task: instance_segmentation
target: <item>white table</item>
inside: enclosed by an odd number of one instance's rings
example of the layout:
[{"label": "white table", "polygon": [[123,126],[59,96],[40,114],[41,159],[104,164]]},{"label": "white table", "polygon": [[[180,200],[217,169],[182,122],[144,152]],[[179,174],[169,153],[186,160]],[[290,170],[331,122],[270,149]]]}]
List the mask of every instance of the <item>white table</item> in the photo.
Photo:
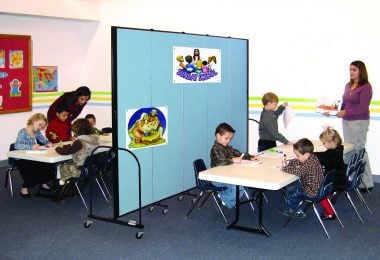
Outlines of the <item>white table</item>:
[{"label": "white table", "polygon": [[[7,155],[9,158],[22,159],[42,162],[49,163],[58,163],[64,161],[70,160],[72,159],[72,155],[62,155],[58,154],[55,150],[56,146],[49,148],[46,149],[44,146],[44,150],[20,150],[8,151]],[[101,146],[112,146],[112,141],[110,136],[100,136],[99,141]],[[72,142],[70,142],[65,142],[62,144],[68,144]]]},{"label": "white table", "polygon": [[[268,235],[271,236],[263,224],[263,190],[278,190],[299,179],[297,176],[280,171],[284,152],[287,156],[287,159],[294,158],[292,146],[283,145],[259,154],[261,164],[258,164],[254,166],[244,166],[244,164],[238,165],[236,164],[224,166],[220,166],[208,169],[199,173],[199,179],[237,185],[236,186],[236,207],[235,220],[227,227],[230,229],[235,229]],[[259,189],[258,204],[258,218],[259,228],[254,228],[236,225],[240,217],[239,188],[240,185],[253,188]],[[313,141],[315,151],[321,151],[325,150],[320,141]],[[354,149],[354,145],[348,143],[344,143],[344,154],[348,153]]]}]

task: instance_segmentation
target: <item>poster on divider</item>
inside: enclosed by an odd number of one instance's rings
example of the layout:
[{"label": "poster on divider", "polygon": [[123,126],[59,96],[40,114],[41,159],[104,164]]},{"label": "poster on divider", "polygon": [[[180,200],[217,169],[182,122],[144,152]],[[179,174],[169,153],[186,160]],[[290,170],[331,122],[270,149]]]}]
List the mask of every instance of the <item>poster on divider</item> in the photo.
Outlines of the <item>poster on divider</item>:
[{"label": "poster on divider", "polygon": [[168,143],[168,107],[148,107],[148,108],[126,109],[126,124],[127,134],[126,147],[131,150],[136,149],[147,148],[155,146],[164,145]]},{"label": "poster on divider", "polygon": [[221,50],[219,49],[202,48],[192,47],[185,47],[173,46],[173,83],[221,83]]}]

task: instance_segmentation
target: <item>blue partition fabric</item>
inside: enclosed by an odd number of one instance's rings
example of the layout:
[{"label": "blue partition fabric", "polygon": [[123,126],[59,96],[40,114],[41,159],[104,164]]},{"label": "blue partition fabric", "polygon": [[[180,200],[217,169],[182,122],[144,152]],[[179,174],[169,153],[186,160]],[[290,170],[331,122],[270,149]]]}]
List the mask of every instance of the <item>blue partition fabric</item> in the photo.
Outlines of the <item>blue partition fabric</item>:
[{"label": "blue partition fabric", "polygon": [[[214,132],[217,125],[222,122],[230,123],[237,131],[231,145],[243,151],[247,151],[248,117],[248,40],[232,38],[137,29],[117,27],[112,27],[113,79],[113,121],[117,128],[117,141],[116,146],[126,148],[126,143],[129,139],[126,118],[126,110],[133,109],[155,107],[167,107],[168,114],[166,130],[168,134],[167,144],[132,150],[140,160],[142,181],[142,207],[164,199],[194,187],[195,182],[192,162],[198,158],[202,158],[209,164],[209,152],[215,140]],[[197,48],[221,49],[221,82],[215,83],[173,83],[173,46]],[[136,163],[127,154],[119,153],[117,159],[117,188],[118,192],[117,207],[119,216],[138,209],[138,179]]]}]

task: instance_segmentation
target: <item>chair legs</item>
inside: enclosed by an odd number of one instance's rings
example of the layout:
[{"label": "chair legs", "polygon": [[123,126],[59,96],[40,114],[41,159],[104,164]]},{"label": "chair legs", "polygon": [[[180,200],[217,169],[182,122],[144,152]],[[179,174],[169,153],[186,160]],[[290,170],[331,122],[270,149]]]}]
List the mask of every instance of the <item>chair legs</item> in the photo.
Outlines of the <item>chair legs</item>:
[{"label": "chair legs", "polygon": [[332,203],[330,199],[331,198],[327,198],[327,200],[330,206],[333,210],[333,211],[339,222],[341,227],[343,228],[344,226],[339,216]]},{"label": "chair legs", "polygon": [[315,214],[321,225],[324,230],[324,231],[328,238],[330,238],[329,234],[328,233],[326,228],[325,227],[317,209],[315,203],[312,203],[313,209]]},{"label": "chair legs", "polygon": [[194,203],[188,212],[185,217],[185,219],[187,219],[197,205],[202,199],[204,197],[203,201],[202,202],[199,207],[199,209],[203,207],[203,206],[210,196],[211,194],[212,196],[218,209],[227,225],[228,223],[228,221],[215,195],[213,191],[207,191],[205,192],[201,192],[200,196],[196,199],[195,203]]},{"label": "chair legs", "polygon": [[9,168],[6,173],[5,178],[5,180],[4,187],[7,188],[9,184],[9,188],[12,199],[14,196],[13,188],[12,177],[12,173],[13,169],[11,168]]},{"label": "chair legs", "polygon": [[365,223],[364,222],[359,213],[355,205],[352,200],[350,194],[349,196],[349,192],[345,191],[345,194],[350,203],[354,209],[359,218],[361,223]]},{"label": "chair legs", "polygon": [[373,213],[367,204],[363,196],[360,192],[358,188],[356,188],[355,191],[360,200],[362,201],[368,210],[370,214],[374,214]]},{"label": "chair legs", "polygon": [[108,195],[110,199],[111,197],[111,196],[106,185],[105,184],[103,179],[101,178],[103,184],[105,189],[108,194],[106,195],[103,188],[102,187],[102,186],[99,181],[98,178],[95,178],[97,184],[101,192],[107,203],[109,202],[109,200],[107,196]]},{"label": "chair legs", "polygon": [[215,196],[214,192],[212,192],[212,196],[214,200],[219,211],[224,219],[226,223],[227,225],[228,223],[228,221],[224,214],[224,213],[217,200]]},{"label": "chair legs", "polygon": [[[315,214],[325,233],[328,238],[330,237],[324,224],[321,218],[317,208],[316,203],[313,203],[309,201],[300,201],[298,205],[294,211],[292,212],[291,216],[289,216],[283,226],[283,228],[285,228],[289,222],[293,219],[296,213],[301,207],[301,205],[305,202],[307,202],[308,203],[305,208],[305,212],[312,206]],[[327,199],[335,214],[342,228],[343,227],[344,227],[337,213],[330,200],[331,199]]]},{"label": "chair legs", "polygon": [[88,212],[88,208],[84,198],[81,192],[79,187],[78,182],[75,182],[75,186],[77,190],[79,195],[80,195],[82,201]]},{"label": "chair legs", "polygon": [[[254,213],[255,209],[252,202],[250,197],[249,196],[248,192],[245,190],[244,189],[244,193],[246,197],[249,202],[251,208]],[[265,196],[264,193],[263,196]]]}]

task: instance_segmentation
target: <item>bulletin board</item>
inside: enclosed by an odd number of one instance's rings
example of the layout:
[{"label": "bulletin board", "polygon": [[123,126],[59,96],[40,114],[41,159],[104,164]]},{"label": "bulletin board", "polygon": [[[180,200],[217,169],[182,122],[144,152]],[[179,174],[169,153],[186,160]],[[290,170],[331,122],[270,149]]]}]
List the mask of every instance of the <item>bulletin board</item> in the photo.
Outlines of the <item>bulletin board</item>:
[{"label": "bulletin board", "polygon": [[32,69],[31,36],[25,35],[10,35],[0,34],[0,114],[20,112],[28,111],[32,110]]},{"label": "bulletin board", "polygon": [[[242,151],[248,151],[248,40],[235,38],[129,28],[112,27],[112,79],[113,145],[131,150],[139,159],[141,167],[141,198],[142,206],[146,206],[195,187],[193,164],[194,159],[203,158],[208,166],[210,162],[210,151],[215,139],[215,127],[222,122],[226,122],[233,126],[236,133],[231,145]],[[133,158],[126,153],[117,153],[114,171],[115,191],[114,202],[115,213],[120,216],[138,209],[139,204],[138,191],[138,168]],[[160,121],[151,127],[150,124],[155,114]]]}]

